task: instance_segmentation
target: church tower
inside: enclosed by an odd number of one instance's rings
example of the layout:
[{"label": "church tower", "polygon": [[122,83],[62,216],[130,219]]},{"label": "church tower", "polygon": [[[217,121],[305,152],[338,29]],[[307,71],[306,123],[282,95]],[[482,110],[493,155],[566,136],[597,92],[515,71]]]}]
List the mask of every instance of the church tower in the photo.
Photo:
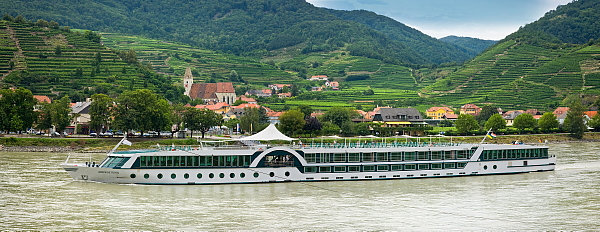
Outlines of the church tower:
[{"label": "church tower", "polygon": [[183,85],[185,90],[184,95],[189,96],[190,92],[193,82],[193,78],[192,74],[191,69],[190,67],[187,67],[183,78]]}]

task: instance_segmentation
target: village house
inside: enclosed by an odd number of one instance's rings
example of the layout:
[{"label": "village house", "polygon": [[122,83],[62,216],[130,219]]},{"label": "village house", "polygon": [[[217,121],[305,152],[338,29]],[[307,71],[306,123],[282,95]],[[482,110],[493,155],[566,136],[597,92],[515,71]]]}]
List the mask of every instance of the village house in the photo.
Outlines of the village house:
[{"label": "village house", "polygon": [[235,90],[231,82],[211,83],[193,83],[193,77],[191,73],[191,69],[188,67],[184,75],[183,81],[184,89],[185,89],[184,94],[189,97],[193,100],[198,99],[202,99],[204,103],[213,102],[217,103],[220,102],[225,102],[228,104],[234,104],[236,97]]},{"label": "village house", "polygon": [[525,112],[521,110],[518,110],[514,111],[508,111],[503,114],[503,118],[504,118],[506,122],[506,126],[512,126],[514,122],[514,119],[519,115],[524,113]]},{"label": "village house", "polygon": [[315,75],[308,79],[310,81],[324,81],[328,80],[328,76],[326,75]]},{"label": "village house", "polygon": [[426,111],[426,115],[432,119],[443,119],[443,116],[446,114],[454,114],[454,111],[448,107],[432,107],[427,110]]},{"label": "village house", "polygon": [[399,128],[398,132],[402,131],[402,134],[407,134],[414,135],[423,133],[423,131],[415,128],[428,126],[422,117],[420,112],[413,108],[380,108],[373,118],[373,122],[378,123],[382,123],[382,127],[395,127]]},{"label": "village house", "polygon": [[193,108],[202,109],[207,109],[219,114],[225,114],[231,110],[231,109],[230,105],[225,102],[220,102],[215,104],[209,105],[197,105]]},{"label": "village house", "polygon": [[559,107],[553,111],[553,114],[557,117],[563,114],[566,114],[568,112],[569,108],[570,107]]},{"label": "village house", "polygon": [[89,134],[90,129],[89,125],[90,120],[91,122],[90,109],[92,103],[89,99],[85,102],[80,102],[72,103],[71,108],[71,114],[78,116],[73,118],[73,120],[70,125],[66,127],[65,132],[72,134],[77,134],[77,126],[79,125],[82,134]]},{"label": "village house", "polygon": [[279,91],[283,89],[283,88],[287,86],[288,88],[292,86],[289,84],[272,84],[268,86],[271,90],[272,89],[276,91]]},{"label": "village house", "polygon": [[244,94],[247,96],[267,97],[270,97],[272,94],[272,90],[270,89],[264,89],[262,90],[249,90]]},{"label": "village house", "polygon": [[267,116],[269,117],[269,123],[272,124],[276,124],[280,123],[280,116],[284,113],[282,112],[276,112],[270,111],[272,112],[267,112]]},{"label": "village house", "polygon": [[250,104],[257,104],[257,101],[253,98],[248,97],[244,95],[239,96],[236,100],[239,100],[244,101]]},{"label": "village house", "polygon": [[481,110],[482,109],[474,104],[469,103],[462,106],[461,107],[459,112],[461,113],[459,114],[469,114],[475,116],[477,116],[480,112]]}]

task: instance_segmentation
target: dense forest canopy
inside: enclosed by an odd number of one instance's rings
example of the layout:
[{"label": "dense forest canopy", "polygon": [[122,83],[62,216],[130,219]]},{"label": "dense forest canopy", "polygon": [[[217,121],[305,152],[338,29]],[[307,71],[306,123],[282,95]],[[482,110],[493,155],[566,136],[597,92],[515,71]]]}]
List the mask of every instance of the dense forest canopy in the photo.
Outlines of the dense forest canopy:
[{"label": "dense forest canopy", "polygon": [[22,15],[26,18],[53,20],[65,26],[108,32],[118,32],[180,42],[215,50],[241,55],[261,56],[272,50],[298,45],[310,52],[315,45],[325,46],[316,50],[334,50],[348,45],[354,54],[377,59],[396,64],[425,64],[453,62],[460,63],[472,57],[454,46],[440,41],[387,17],[364,11],[340,11],[318,8],[302,0],[214,0],[196,1],[174,0],[131,0],[127,1],[107,0],[65,0],[61,1],[37,0],[17,0],[0,2],[0,14]]}]

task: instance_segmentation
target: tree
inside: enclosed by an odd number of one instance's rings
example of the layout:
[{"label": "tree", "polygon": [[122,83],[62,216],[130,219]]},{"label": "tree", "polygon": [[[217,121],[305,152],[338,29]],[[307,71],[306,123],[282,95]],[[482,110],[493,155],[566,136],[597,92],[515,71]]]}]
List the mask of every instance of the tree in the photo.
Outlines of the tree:
[{"label": "tree", "polygon": [[485,123],[484,129],[487,130],[491,129],[490,128],[495,131],[505,129],[506,127],[506,122],[502,115],[496,113],[490,117],[489,118]]},{"label": "tree", "polygon": [[92,103],[91,103],[89,112],[90,116],[90,120],[89,124],[91,129],[93,129],[97,132],[101,132],[101,128],[108,128],[111,118],[111,108],[113,104],[113,99],[108,96],[104,94],[95,94],[91,96]]},{"label": "tree", "polygon": [[322,119],[322,121],[325,121],[330,122],[336,125],[341,128],[344,123],[347,122],[351,121],[351,119],[357,118],[361,115],[355,110],[354,110],[355,109],[336,106],[337,107],[333,107],[323,114]]},{"label": "tree", "polygon": [[555,115],[551,112],[545,112],[541,117],[538,122],[539,127],[544,131],[548,132],[549,130],[554,128],[558,128],[559,124],[559,123]]},{"label": "tree", "polygon": [[298,110],[291,110],[286,112],[285,112],[281,115],[279,119],[280,121],[279,128],[285,133],[289,135],[293,135],[301,131],[304,127],[306,123],[304,118],[304,114]]},{"label": "tree", "polygon": [[172,133],[172,138],[174,133],[180,131],[183,127],[184,129],[184,113],[191,107],[186,107],[182,104],[180,103],[176,103],[171,106],[171,120],[174,126],[171,131]]},{"label": "tree", "polygon": [[212,127],[219,126],[223,125],[223,119],[222,115],[218,114],[213,111],[205,109],[188,108],[184,113],[184,121],[187,128],[193,131],[196,130],[201,132],[203,139],[206,132],[208,132]]},{"label": "tree", "polygon": [[304,105],[299,105],[295,108],[298,110],[303,113],[305,119],[309,118],[313,112],[313,108],[308,105],[306,105],[302,104]]},{"label": "tree", "polygon": [[568,135],[574,138],[579,139],[583,138],[584,133],[587,128],[585,124],[583,116],[586,109],[582,104],[580,99],[575,99],[570,106],[565,119],[563,126],[570,134]]},{"label": "tree", "polygon": [[535,129],[537,126],[537,121],[533,118],[534,117],[530,114],[523,113],[523,114],[518,115],[515,119],[512,126],[522,131],[523,130],[528,128]]},{"label": "tree", "polygon": [[[246,107],[245,109],[244,107],[244,114],[239,118],[240,122],[240,126],[243,131],[246,131],[252,133],[259,131],[267,126],[266,124],[268,121],[268,116],[266,116],[266,111],[265,113],[264,109],[261,110],[257,108]],[[267,119],[266,121],[263,119]]]},{"label": "tree", "polygon": [[114,119],[113,123],[114,127],[123,130],[140,130],[142,133],[149,130],[159,131],[169,129],[172,124],[171,121],[170,108],[167,100],[147,89],[141,89],[139,90],[123,92],[116,101],[116,105],[114,108]]},{"label": "tree", "polygon": [[456,128],[459,133],[464,134],[469,133],[467,132],[473,131],[479,129],[479,124],[475,119],[475,117],[469,114],[460,114],[457,119],[455,123]]},{"label": "tree", "polygon": [[488,120],[491,116],[498,114],[498,108],[494,105],[486,105],[482,107],[482,109],[478,115],[476,116],[476,120],[481,123]]},{"label": "tree", "polygon": [[70,125],[73,119],[76,115],[71,114],[70,99],[65,95],[62,99],[56,100],[49,104],[42,104],[40,111],[40,117],[38,123],[38,128],[43,129],[48,129],[54,126],[56,131],[62,135],[62,133],[67,126]]},{"label": "tree", "polygon": [[34,107],[37,103],[37,101],[33,96],[32,92],[24,88],[13,89],[15,90],[8,89],[0,90],[0,114],[0,131],[8,131],[15,132],[24,131],[31,127],[38,117],[38,113],[34,111]]},{"label": "tree", "polygon": [[314,132],[319,131],[322,129],[322,125],[320,121],[315,117],[309,117],[305,119],[305,124],[303,129],[311,134],[311,138],[313,136]]},{"label": "tree", "polygon": [[55,50],[55,55],[60,56],[62,54],[62,50],[60,45],[56,45]]},{"label": "tree", "polygon": [[322,130],[321,130],[323,135],[336,135],[340,133],[340,127],[330,122],[323,122]]}]

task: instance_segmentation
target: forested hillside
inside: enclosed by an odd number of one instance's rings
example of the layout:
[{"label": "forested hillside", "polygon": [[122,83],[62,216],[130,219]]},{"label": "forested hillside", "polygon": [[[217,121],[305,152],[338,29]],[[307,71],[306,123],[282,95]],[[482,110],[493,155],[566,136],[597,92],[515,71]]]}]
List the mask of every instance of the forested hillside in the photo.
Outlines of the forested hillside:
[{"label": "forested hillside", "polygon": [[292,47],[305,53],[333,51],[340,48],[346,49],[353,55],[368,57],[395,64],[419,65],[436,63],[461,62],[470,58],[464,52],[432,38],[387,17],[361,11],[357,12],[334,11],[316,7],[302,0],[217,0],[195,1],[173,0],[131,0],[127,1],[107,0],[65,0],[61,1],[39,0],[0,1],[0,14],[22,15],[27,18],[53,20],[72,27],[107,32],[117,32],[183,43],[234,54],[248,55],[257,57],[278,55],[268,51]]},{"label": "forested hillside", "polygon": [[452,36],[448,36],[439,39],[439,40],[453,45],[464,52],[471,56],[475,56],[479,54],[486,49],[498,42],[493,40],[486,40],[474,38],[466,37]]},{"label": "forested hillside", "polygon": [[477,103],[494,103],[509,109],[533,107],[548,110],[559,105],[564,105],[569,99],[583,95],[592,98],[600,94],[600,43],[593,40],[600,38],[598,30],[598,21],[600,14],[590,14],[585,12],[598,12],[600,5],[599,1],[579,0],[550,12],[539,20],[526,26],[502,40],[475,58],[453,74],[422,90],[422,96],[434,96],[438,99],[443,99],[451,104],[458,105],[470,102]]},{"label": "forested hillside", "polygon": [[69,95],[73,101],[83,101],[93,93],[103,93],[115,96],[124,91],[143,88],[153,90],[164,95],[172,101],[177,102],[185,100],[182,87],[173,86],[169,77],[157,74],[150,68],[139,63],[136,54],[133,50],[127,51],[119,51],[111,50],[100,44],[100,35],[89,31],[81,32],[72,30],[67,27],[61,27],[54,21],[48,22],[40,20],[35,23],[27,23],[23,17],[12,18],[6,16],[0,23],[0,89],[14,86],[27,88],[35,94],[46,95],[51,97]]}]

